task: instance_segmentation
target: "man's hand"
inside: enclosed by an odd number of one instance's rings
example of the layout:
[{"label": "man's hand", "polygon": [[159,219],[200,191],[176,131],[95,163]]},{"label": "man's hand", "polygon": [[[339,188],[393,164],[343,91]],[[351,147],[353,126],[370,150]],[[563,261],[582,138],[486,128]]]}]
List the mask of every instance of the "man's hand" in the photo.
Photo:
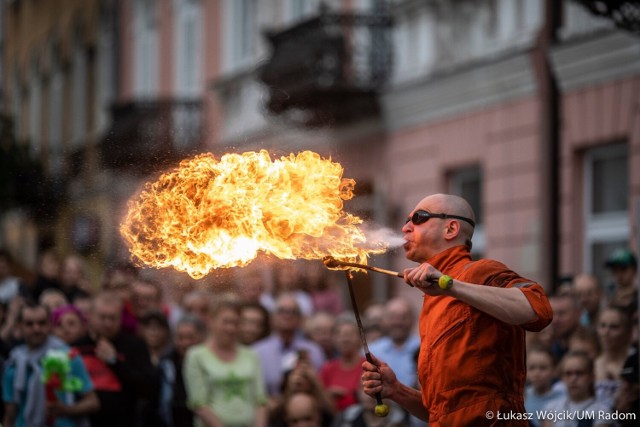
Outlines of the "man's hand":
[{"label": "man's hand", "polygon": [[438,279],[444,274],[428,263],[423,263],[414,268],[409,268],[404,270],[404,274],[405,282],[427,294],[432,296],[443,295],[445,292],[437,284]]},{"label": "man's hand", "polygon": [[111,342],[104,338],[100,338],[97,343],[95,349],[96,356],[101,360],[106,363],[114,363],[117,359],[117,352],[115,348]]},{"label": "man's hand", "polygon": [[393,370],[385,363],[376,358],[375,356],[371,355],[371,357],[374,363],[373,364],[367,361],[363,362],[362,366],[363,370],[362,379],[362,384],[364,392],[368,395],[374,398],[376,393],[380,393],[382,398],[393,398],[399,383]]}]

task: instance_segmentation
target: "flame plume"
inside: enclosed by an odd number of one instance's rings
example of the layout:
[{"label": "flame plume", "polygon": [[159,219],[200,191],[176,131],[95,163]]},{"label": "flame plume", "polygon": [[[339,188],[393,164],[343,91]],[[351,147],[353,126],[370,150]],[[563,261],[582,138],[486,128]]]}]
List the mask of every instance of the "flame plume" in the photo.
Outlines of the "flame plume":
[{"label": "flame plume", "polygon": [[306,151],[272,161],[268,152],[263,151],[238,154],[225,154],[218,162],[212,154],[204,154],[182,161],[178,168],[161,176],[157,181],[146,183],[140,194],[129,201],[127,214],[120,228],[134,258],[143,263],[157,268],[172,267],[197,279],[204,276],[214,269],[246,265],[254,259],[260,251],[284,259],[319,259],[330,256],[347,261],[365,263],[368,254],[383,252],[385,247],[365,248],[366,238],[358,226],[363,220],[343,211],[343,201],[353,198],[354,180],[342,178],[343,169],[340,164],[321,158],[317,153]]}]

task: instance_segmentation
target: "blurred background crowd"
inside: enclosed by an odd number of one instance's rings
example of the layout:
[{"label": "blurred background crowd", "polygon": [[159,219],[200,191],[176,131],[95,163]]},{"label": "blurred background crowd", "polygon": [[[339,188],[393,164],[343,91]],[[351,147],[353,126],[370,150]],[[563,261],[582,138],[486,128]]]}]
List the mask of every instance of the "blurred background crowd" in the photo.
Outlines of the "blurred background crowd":
[{"label": "blurred background crowd", "polygon": [[[2,382],[4,425],[29,425],[34,405],[41,405],[46,416],[56,416],[56,425],[101,426],[190,426],[194,425],[253,426],[425,426],[394,405],[388,418],[376,418],[373,411],[376,401],[362,393],[360,382],[363,354],[357,323],[346,299],[341,275],[326,269],[320,262],[295,261],[253,265],[237,270],[224,287],[166,286],[158,274],[127,264],[106,267],[99,289],[90,288],[84,259],[76,254],[61,258],[52,249],[40,253],[37,273],[15,275],[10,253],[0,250],[0,353],[5,360]],[[606,413],[636,414],[633,420],[596,420],[596,425],[636,425],[638,414],[638,380],[637,257],[628,249],[616,249],[605,262],[612,281],[602,284],[595,276],[584,274],[564,278],[550,298],[555,317],[550,327],[527,336],[527,387],[524,400],[528,412],[569,410],[564,405],[588,401]],[[381,304],[362,304],[363,326],[372,353],[392,366],[401,382],[418,387],[415,365],[419,349],[416,302],[399,295]],[[33,353],[48,347],[76,349],[72,371],[86,386],[55,403],[32,397],[38,383],[27,382],[26,390],[16,388],[23,348]],[[532,425],[545,425],[545,419],[533,419]],[[27,393],[28,399],[16,399],[16,393]]]}]

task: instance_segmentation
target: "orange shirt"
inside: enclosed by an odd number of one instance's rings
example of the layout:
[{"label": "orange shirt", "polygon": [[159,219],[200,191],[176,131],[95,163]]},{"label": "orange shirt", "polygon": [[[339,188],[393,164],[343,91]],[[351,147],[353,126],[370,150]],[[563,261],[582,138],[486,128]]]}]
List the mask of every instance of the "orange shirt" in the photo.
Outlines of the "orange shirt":
[{"label": "orange shirt", "polygon": [[[437,255],[428,261],[434,267],[457,280],[480,285],[502,287],[517,287],[522,291],[538,316],[535,321],[519,326],[509,325],[452,297],[425,295],[419,323],[421,343],[418,365],[418,374],[421,385],[423,402],[430,415],[430,426],[527,425],[527,421],[505,420],[511,413],[525,413],[523,394],[526,374],[525,359],[525,330],[539,331],[549,324],[552,318],[552,311],[543,289],[539,284],[521,277],[501,263],[491,260],[472,261],[467,246],[456,246]],[[493,411],[493,419],[488,419],[486,415],[487,411]],[[501,421],[498,416],[498,410],[503,416]]]}]

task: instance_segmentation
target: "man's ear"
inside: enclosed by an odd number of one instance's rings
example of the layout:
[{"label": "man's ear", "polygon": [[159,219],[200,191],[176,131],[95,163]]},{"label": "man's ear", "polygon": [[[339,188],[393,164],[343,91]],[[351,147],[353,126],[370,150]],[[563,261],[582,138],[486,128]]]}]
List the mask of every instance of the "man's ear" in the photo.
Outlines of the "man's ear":
[{"label": "man's ear", "polygon": [[450,220],[452,221],[449,221],[445,229],[444,239],[448,240],[452,240],[458,237],[459,233],[460,233],[461,227],[459,221],[454,220]]}]

